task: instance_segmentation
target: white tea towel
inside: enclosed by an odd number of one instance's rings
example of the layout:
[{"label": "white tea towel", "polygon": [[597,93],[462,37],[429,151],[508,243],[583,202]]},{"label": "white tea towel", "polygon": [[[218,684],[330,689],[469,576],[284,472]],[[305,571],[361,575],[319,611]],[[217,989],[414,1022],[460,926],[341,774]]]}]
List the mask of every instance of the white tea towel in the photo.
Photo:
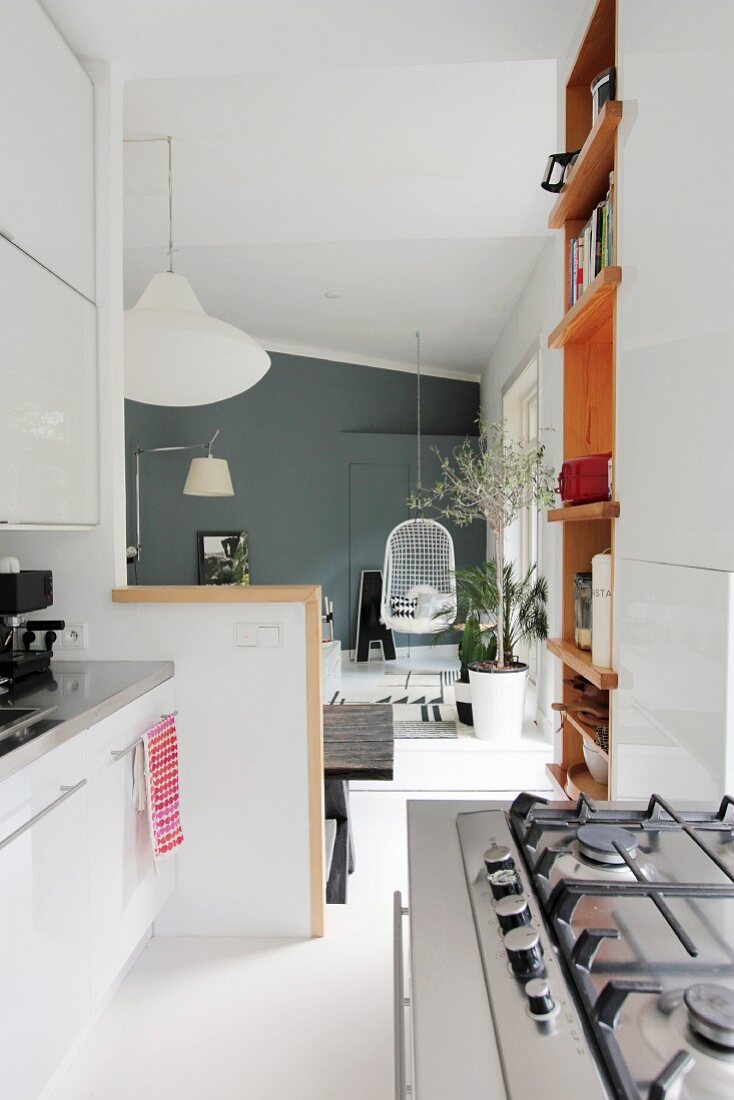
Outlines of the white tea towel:
[{"label": "white tea towel", "polygon": [[140,813],[144,812],[147,807],[147,789],[145,772],[146,762],[145,746],[142,738],[135,746],[133,753],[133,778],[132,801],[133,808]]}]

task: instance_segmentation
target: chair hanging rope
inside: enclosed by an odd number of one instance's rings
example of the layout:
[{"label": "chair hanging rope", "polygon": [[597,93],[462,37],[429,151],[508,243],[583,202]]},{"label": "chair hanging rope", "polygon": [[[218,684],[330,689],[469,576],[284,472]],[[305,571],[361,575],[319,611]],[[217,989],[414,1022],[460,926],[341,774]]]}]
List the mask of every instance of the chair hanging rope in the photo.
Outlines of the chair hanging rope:
[{"label": "chair hanging rope", "polygon": [[384,563],[381,621],[391,629],[410,634],[438,634],[454,622],[456,615],[456,590],[454,548],[450,533],[439,522],[423,517],[422,475],[421,337],[416,331],[417,475],[416,491],[418,516],[395,527],[387,540]]},{"label": "chair hanging rope", "polygon": [[423,512],[422,485],[422,448],[421,425],[421,336],[418,330],[415,334],[416,342],[416,392],[417,414],[417,492],[419,509],[419,513],[422,518]]}]

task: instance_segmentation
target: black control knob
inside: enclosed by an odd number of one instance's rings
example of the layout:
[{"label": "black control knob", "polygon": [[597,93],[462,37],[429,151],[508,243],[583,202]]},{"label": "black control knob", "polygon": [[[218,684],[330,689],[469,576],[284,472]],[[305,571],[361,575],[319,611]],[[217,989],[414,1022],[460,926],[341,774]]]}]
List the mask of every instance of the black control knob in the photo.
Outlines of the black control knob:
[{"label": "black control knob", "polygon": [[509,847],[504,845],[496,845],[486,850],[483,857],[487,873],[490,874],[500,870],[511,870],[516,866]]},{"label": "black control knob", "polygon": [[514,869],[504,869],[492,873],[487,876],[494,899],[499,899],[511,895],[517,895],[522,894],[523,890],[519,877]]},{"label": "black control knob", "polygon": [[531,919],[530,911],[524,895],[510,894],[498,900],[495,910],[502,932],[507,932],[516,927],[521,927],[529,924]]},{"label": "black control knob", "polygon": [[529,977],[538,973],[543,967],[543,952],[538,931],[531,927],[526,926],[514,928],[504,935],[504,943],[510,964],[515,975],[519,977]]},{"label": "black control knob", "polygon": [[528,998],[528,1007],[531,1015],[542,1017],[552,1014],[556,1007],[546,978],[536,978],[526,982],[525,991]]}]

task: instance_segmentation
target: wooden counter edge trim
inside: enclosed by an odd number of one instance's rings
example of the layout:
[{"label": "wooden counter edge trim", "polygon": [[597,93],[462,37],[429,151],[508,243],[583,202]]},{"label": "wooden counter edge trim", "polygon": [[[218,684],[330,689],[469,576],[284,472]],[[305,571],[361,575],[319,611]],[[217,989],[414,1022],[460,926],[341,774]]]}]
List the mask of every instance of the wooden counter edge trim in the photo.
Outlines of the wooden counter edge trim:
[{"label": "wooden counter edge trim", "polygon": [[232,587],[226,586],[134,586],[112,589],[112,600],[117,603],[138,604],[208,603],[212,604],[235,603],[303,603],[305,611],[307,763],[309,844],[310,858],[310,905],[311,935],[318,938],[324,935],[325,908],[323,790],[323,713],[322,688],[321,587],[317,585]]},{"label": "wooden counter edge trim", "polygon": [[307,735],[308,769],[310,865],[311,909],[311,937],[322,937],[324,933],[325,884],[324,865],[324,765],[323,742],[322,650],[321,619],[321,586],[313,586],[305,600]]},{"label": "wooden counter edge trim", "polygon": [[112,601],[118,603],[286,603],[306,603],[315,598],[320,599],[320,587],[315,585],[241,586],[192,585],[188,586],[131,586],[112,589]]}]

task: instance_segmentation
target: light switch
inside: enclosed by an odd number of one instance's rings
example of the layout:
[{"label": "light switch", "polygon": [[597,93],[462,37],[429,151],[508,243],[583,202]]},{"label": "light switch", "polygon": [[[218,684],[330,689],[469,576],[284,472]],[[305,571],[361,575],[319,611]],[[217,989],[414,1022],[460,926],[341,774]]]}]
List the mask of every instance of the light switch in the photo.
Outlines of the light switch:
[{"label": "light switch", "polygon": [[258,628],[256,624],[236,623],[234,629],[234,645],[237,647],[256,647],[258,644]]},{"label": "light switch", "polygon": [[276,648],[280,646],[280,627],[268,625],[266,626],[260,626],[258,632],[258,644],[264,648]]}]

